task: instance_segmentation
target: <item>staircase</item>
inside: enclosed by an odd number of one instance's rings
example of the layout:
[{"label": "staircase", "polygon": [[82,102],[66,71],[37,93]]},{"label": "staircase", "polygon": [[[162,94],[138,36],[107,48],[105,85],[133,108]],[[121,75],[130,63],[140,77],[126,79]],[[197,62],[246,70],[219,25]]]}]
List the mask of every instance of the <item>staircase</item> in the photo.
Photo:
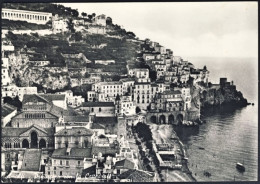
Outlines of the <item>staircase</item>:
[{"label": "staircase", "polygon": [[21,169],[23,171],[38,171],[40,170],[40,166],[41,156],[42,152],[41,149],[26,149],[24,155],[24,157]]}]

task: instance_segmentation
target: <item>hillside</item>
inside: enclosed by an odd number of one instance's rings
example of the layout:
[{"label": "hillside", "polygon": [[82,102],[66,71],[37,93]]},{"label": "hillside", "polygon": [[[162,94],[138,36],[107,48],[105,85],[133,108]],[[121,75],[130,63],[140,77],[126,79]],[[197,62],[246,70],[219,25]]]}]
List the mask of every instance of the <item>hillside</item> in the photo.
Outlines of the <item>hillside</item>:
[{"label": "hillside", "polygon": [[[138,68],[148,68],[151,80],[155,82],[156,76],[156,71],[149,66],[142,57],[144,52],[152,53],[156,53],[154,49],[142,41],[138,40],[133,32],[128,32],[112,22],[112,18],[106,17],[106,33],[98,34],[94,34],[87,31],[92,25],[92,21],[95,16],[94,12],[87,17],[85,13],[83,20],[87,22],[87,25],[83,24],[78,27],[71,22],[71,27],[81,28],[79,29],[71,29],[66,32],[41,36],[37,33],[25,34],[15,34],[10,30],[5,39],[10,40],[15,47],[16,53],[10,56],[10,75],[17,86],[29,86],[27,85],[37,86],[39,90],[45,90],[53,92],[71,88],[75,94],[85,96],[87,91],[90,90],[90,85],[80,82],[87,78],[91,78],[91,74],[100,75],[102,81],[107,80],[118,80],[127,74],[126,64],[128,63]],[[193,100],[195,105],[200,103],[201,107],[216,106],[226,104],[243,105],[247,103],[242,94],[235,89],[220,89],[208,88],[201,93],[194,91]],[[5,3],[2,7],[27,10],[50,12],[64,18],[70,18],[70,21],[74,20],[78,20],[78,11],[61,5],[42,3],[38,4],[30,3]],[[3,20],[2,27],[11,30],[26,29],[39,29],[50,28],[51,24],[39,25],[17,21],[13,21]],[[100,60],[105,62],[108,60],[115,62],[111,64],[97,64],[95,60]],[[37,61],[46,61],[46,65],[38,67]]]},{"label": "hillside", "polygon": [[[79,81],[83,78],[89,77],[91,73],[102,71],[101,79],[108,78],[119,81],[120,75],[125,75],[127,71],[126,68],[127,61],[135,59],[140,47],[139,43],[129,41],[135,38],[134,33],[128,32],[117,25],[112,23],[112,19],[107,16],[107,34],[91,34],[86,31],[91,23],[95,13],[83,19],[90,23],[86,26],[83,26],[83,30],[79,31],[71,30],[67,32],[41,36],[37,33],[25,34],[14,34],[11,30],[26,30],[51,29],[51,22],[44,25],[39,25],[22,21],[18,21],[2,20],[2,27],[9,30],[6,37],[15,47],[16,53],[11,56],[10,71],[10,75],[15,83],[19,86],[33,85],[45,90],[61,90],[72,87],[70,79],[76,77]],[[70,20],[77,20],[78,14],[73,9],[65,7],[61,5],[42,3],[37,3],[37,7],[34,3],[5,3],[2,7],[7,8],[26,10],[52,12],[64,18],[70,18]],[[85,62],[80,59],[65,58],[64,54],[82,54],[89,62]],[[96,64],[94,60],[113,60],[116,62],[108,66],[101,64]],[[39,67],[35,67],[36,61],[49,61],[48,66]],[[85,68],[87,71],[80,71]],[[82,89],[81,91],[86,91],[86,89]],[[75,27],[74,23],[70,24]]]}]

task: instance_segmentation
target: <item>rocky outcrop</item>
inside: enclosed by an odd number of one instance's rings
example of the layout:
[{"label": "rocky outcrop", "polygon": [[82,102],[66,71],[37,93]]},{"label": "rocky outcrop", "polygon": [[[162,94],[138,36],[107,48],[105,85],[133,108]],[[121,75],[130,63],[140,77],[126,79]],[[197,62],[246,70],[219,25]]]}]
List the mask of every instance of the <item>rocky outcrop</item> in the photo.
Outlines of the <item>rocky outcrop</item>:
[{"label": "rocky outcrop", "polygon": [[239,90],[238,92],[234,86],[229,86],[231,87],[226,87],[212,88],[201,90],[200,95],[200,100],[201,108],[211,107],[222,106],[227,106],[242,107],[247,105],[247,101],[243,96],[243,95]]},{"label": "rocky outcrop", "polygon": [[18,53],[9,56],[10,66],[10,76],[12,77],[12,81],[17,84],[15,85],[22,86],[29,86],[33,83],[39,84],[40,85],[44,88],[53,90],[62,89],[69,85],[69,77],[68,72],[63,72],[64,68],[61,67],[55,70],[50,70],[50,68],[48,67],[34,67],[30,64],[28,63],[28,59],[27,55]]}]

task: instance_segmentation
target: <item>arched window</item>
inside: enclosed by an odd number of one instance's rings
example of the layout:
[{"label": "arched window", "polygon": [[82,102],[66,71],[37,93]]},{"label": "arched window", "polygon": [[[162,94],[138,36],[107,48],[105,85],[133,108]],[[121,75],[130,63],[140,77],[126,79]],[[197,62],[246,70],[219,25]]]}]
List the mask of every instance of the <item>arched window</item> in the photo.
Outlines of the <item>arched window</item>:
[{"label": "arched window", "polygon": [[91,112],[94,112],[94,108],[91,108]]},{"label": "arched window", "polygon": [[99,108],[99,112],[101,112],[101,108]]}]

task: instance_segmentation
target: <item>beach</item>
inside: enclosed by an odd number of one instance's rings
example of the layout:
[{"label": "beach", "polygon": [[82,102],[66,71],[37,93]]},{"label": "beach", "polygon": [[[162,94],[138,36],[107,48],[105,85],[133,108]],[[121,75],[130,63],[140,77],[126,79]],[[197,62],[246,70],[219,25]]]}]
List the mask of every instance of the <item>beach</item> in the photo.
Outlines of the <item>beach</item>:
[{"label": "beach", "polygon": [[186,158],[186,152],[182,143],[173,129],[172,125],[165,125],[149,124],[152,132],[154,141],[158,144],[167,143],[173,145],[175,153],[177,159],[176,160],[177,163],[182,165],[182,168],[179,170],[162,169],[162,174],[165,182],[174,182],[172,181],[181,182],[189,182],[196,181],[196,180],[192,175],[187,165],[187,161],[183,159]]}]

